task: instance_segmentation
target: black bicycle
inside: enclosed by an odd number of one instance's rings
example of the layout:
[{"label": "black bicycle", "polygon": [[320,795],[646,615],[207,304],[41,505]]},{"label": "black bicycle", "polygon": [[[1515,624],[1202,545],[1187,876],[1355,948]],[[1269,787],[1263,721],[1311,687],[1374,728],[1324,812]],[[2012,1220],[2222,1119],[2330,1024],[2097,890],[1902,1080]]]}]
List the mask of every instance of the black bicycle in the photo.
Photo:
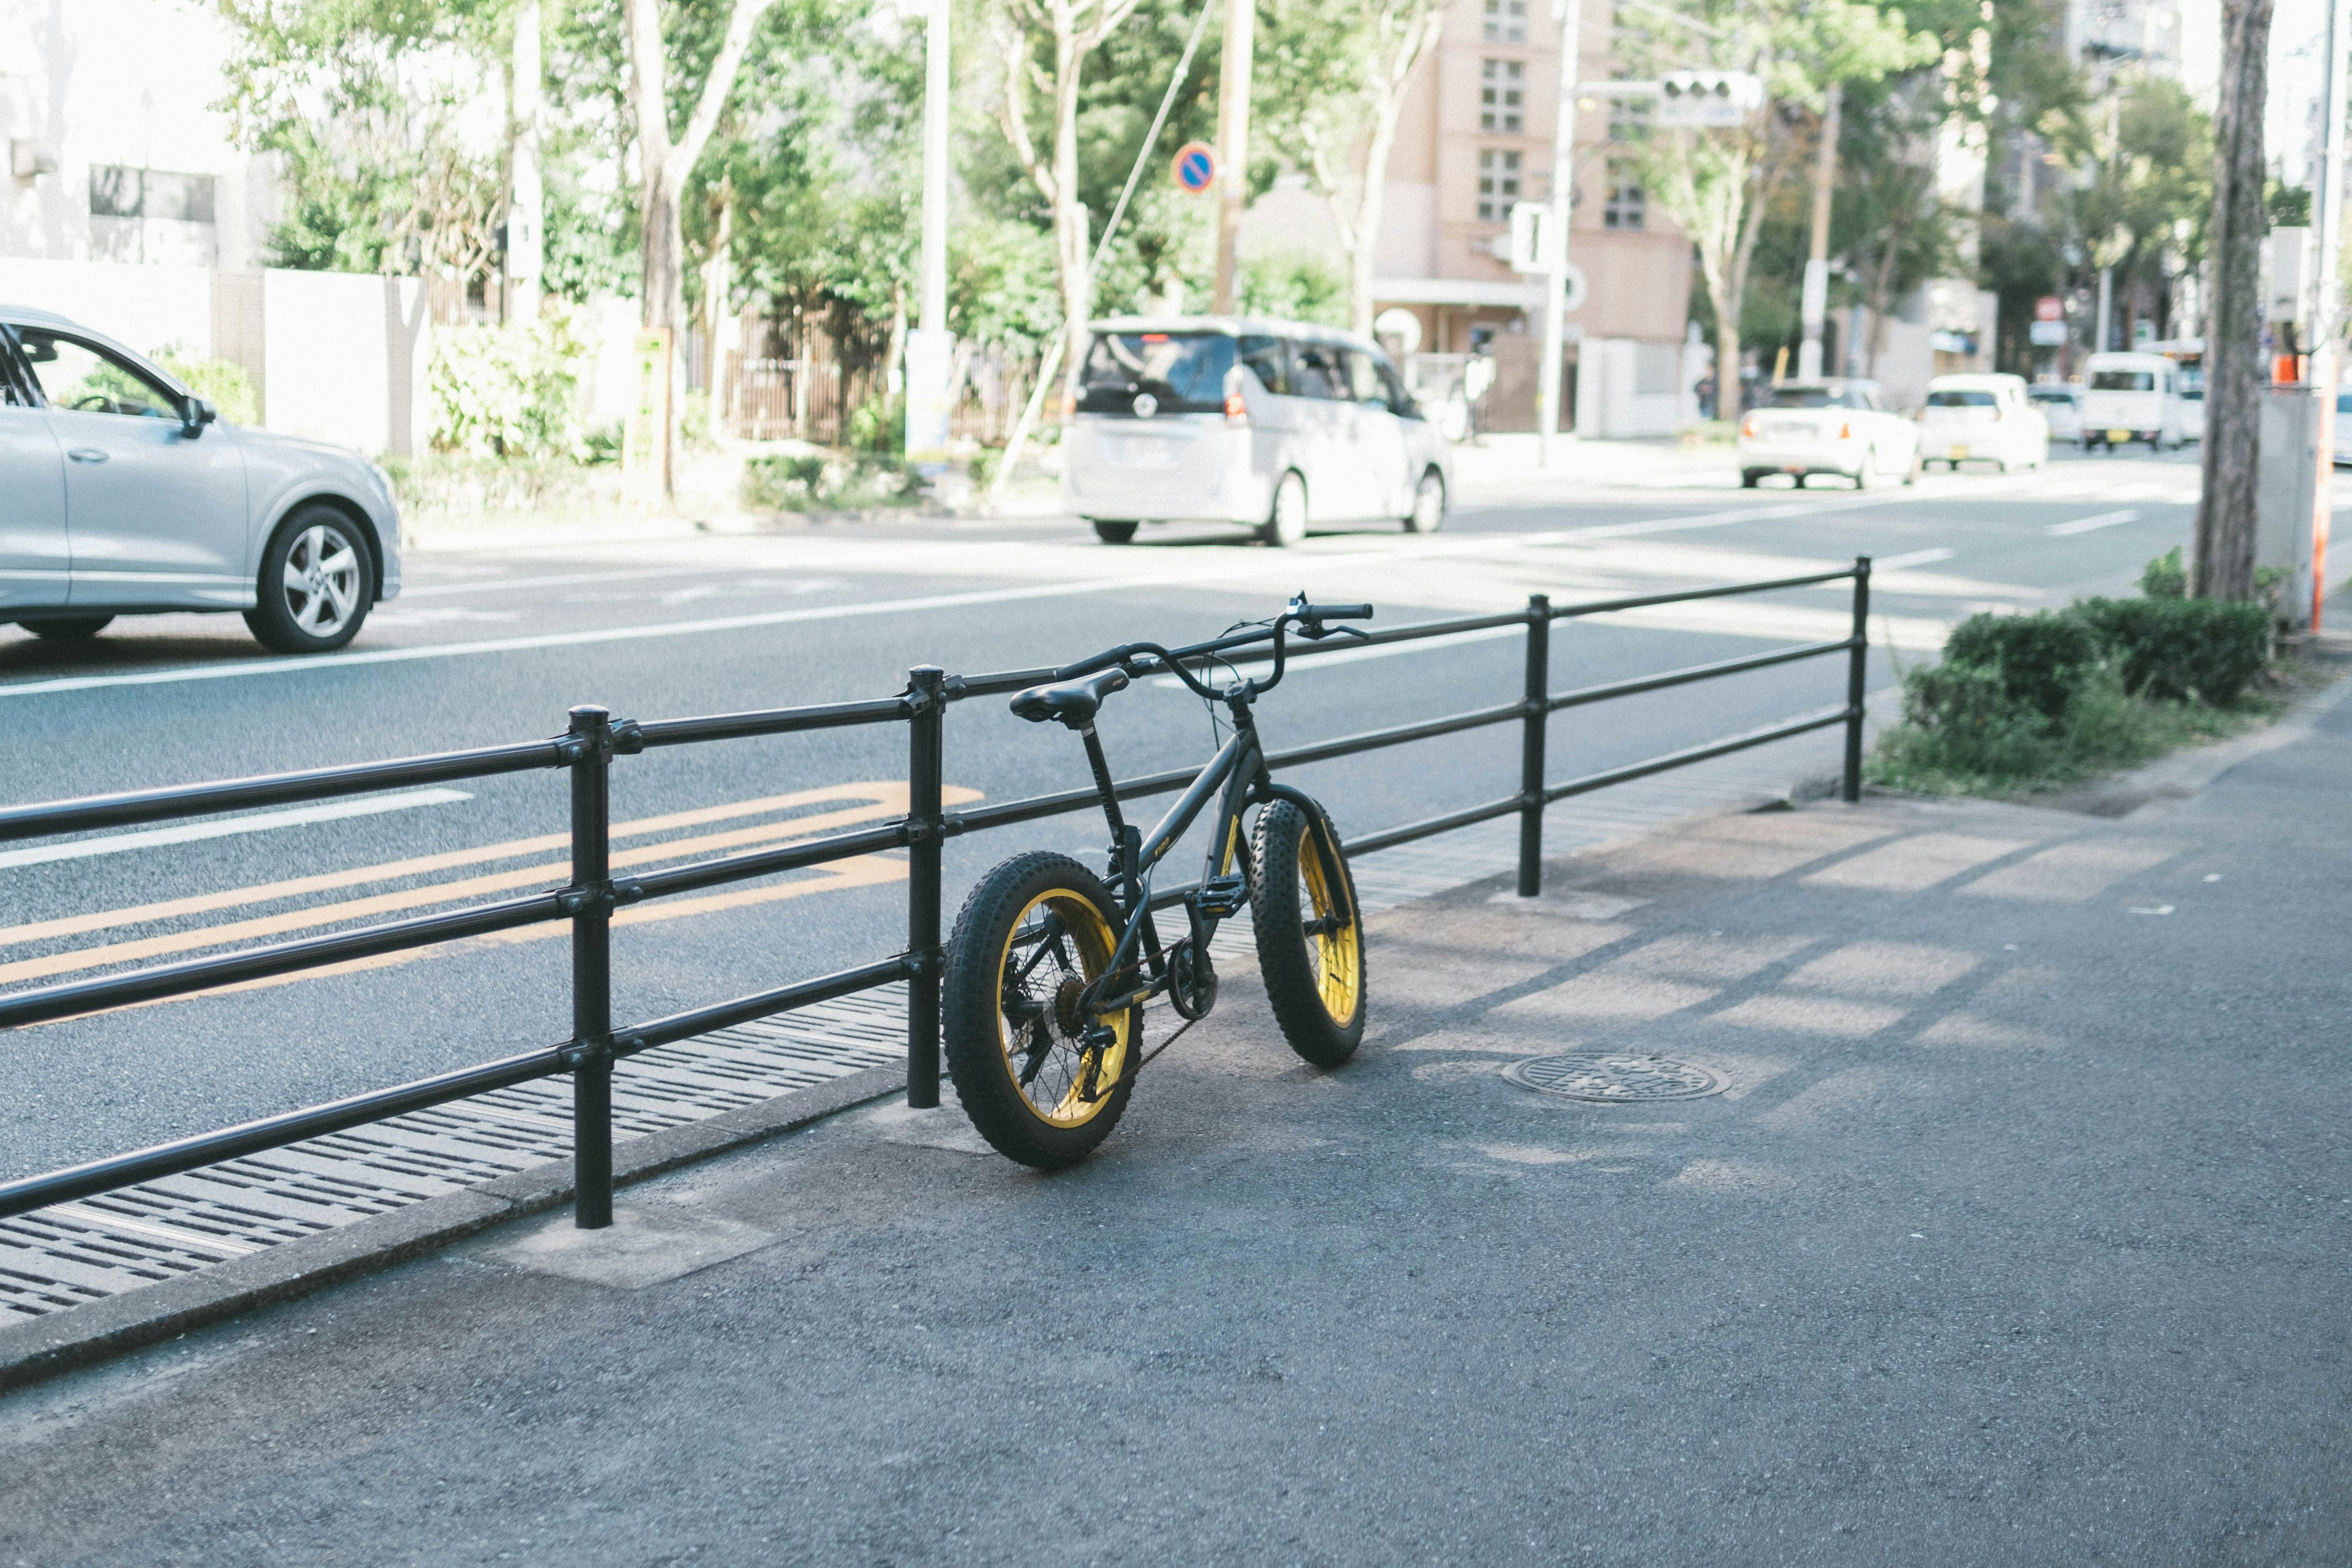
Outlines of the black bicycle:
[{"label": "black bicycle", "polygon": [[[1013,712],[1033,721],[1057,721],[1081,736],[1111,836],[1107,878],[1064,854],[1027,852],[995,866],[967,898],[949,942],[942,989],[942,1037],[954,1085],[975,1129],[1006,1157],[1042,1169],[1069,1165],[1100,1144],[1121,1117],[1141,1068],[1213,1006],[1219,987],[1210,945],[1220,922],[1248,908],[1271,1007],[1289,1045],[1310,1064],[1336,1068],[1358,1048],[1366,1018],[1364,942],[1355,889],[1331,818],[1310,796],[1270,778],[1252,705],[1283,679],[1287,631],[1308,640],[1361,633],[1328,623],[1371,617],[1371,605],[1313,605],[1299,597],[1276,617],[1184,648],[1133,642],[1076,663],[1012,699]],[[1094,721],[1102,702],[1140,674],[1165,670],[1230,717],[1232,735],[1149,836],[1124,820]],[[1163,943],[1154,916],[1152,873],[1215,796],[1218,814],[1202,879],[1180,896],[1186,929]],[[1271,668],[1264,679],[1235,679],[1221,691],[1201,678],[1239,650],[1271,643]],[[1148,1055],[1141,1048],[1145,1003],[1162,997],[1184,1022]],[[1259,810],[1244,851],[1244,816],[1254,805]]]}]

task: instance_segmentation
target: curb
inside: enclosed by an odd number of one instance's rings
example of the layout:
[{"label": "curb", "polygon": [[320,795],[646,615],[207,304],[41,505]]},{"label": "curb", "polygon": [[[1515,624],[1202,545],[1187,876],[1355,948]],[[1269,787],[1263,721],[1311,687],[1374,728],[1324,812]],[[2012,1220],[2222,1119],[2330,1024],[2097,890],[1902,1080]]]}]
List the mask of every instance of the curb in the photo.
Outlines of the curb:
[{"label": "curb", "polygon": [[[328,1232],[225,1261],[208,1268],[0,1329],[0,1391],[16,1388],[268,1305],[289,1300],[415,1258],[508,1221],[554,1208],[572,1196],[571,1163],[558,1160]],[[903,1064],[875,1067],[752,1106],[614,1144],[614,1182],[621,1186],[790,1131],[900,1089],[906,1082]]]}]

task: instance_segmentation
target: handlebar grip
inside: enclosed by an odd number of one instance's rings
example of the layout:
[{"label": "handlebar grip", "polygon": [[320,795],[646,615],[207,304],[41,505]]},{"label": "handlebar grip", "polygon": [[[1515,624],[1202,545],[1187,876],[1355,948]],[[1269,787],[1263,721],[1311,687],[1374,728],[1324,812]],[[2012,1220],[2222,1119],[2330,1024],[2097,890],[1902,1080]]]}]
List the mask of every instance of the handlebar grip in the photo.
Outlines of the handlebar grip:
[{"label": "handlebar grip", "polygon": [[1355,620],[1374,618],[1374,607],[1369,604],[1338,605],[1307,605],[1300,606],[1301,617],[1318,620]]}]

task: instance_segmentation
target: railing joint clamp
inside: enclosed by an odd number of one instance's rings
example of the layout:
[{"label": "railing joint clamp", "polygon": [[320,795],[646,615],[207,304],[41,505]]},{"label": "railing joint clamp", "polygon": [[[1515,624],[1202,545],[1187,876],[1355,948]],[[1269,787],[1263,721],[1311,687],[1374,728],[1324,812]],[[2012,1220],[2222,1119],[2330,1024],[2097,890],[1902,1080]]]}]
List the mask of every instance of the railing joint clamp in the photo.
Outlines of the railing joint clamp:
[{"label": "railing joint clamp", "polygon": [[584,1068],[609,1066],[614,1058],[614,1042],[608,1038],[572,1042],[559,1050],[559,1058],[568,1070],[577,1071]]},{"label": "railing joint clamp", "polygon": [[566,765],[576,764],[588,754],[588,744],[583,737],[575,735],[565,735],[554,738],[552,744],[559,762]]},{"label": "railing joint clamp", "polygon": [[611,907],[635,903],[643,900],[646,895],[642,884],[634,879],[622,879],[610,883],[604,901]]},{"label": "railing joint clamp", "polygon": [[618,721],[612,726],[610,748],[613,754],[640,754],[645,747],[645,735],[640,723],[634,720]]}]

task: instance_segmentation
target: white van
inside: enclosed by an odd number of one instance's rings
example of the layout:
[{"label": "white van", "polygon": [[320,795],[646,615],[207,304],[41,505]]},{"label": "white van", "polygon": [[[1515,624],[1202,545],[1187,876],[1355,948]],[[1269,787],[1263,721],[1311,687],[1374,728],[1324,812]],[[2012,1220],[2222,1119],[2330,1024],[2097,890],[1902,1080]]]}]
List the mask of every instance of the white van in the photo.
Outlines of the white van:
[{"label": "white van", "polygon": [[2081,443],[2084,449],[2120,447],[2133,440],[2145,440],[2154,449],[2179,447],[2185,441],[2187,422],[2179,395],[2178,366],[2167,356],[2147,353],[2111,352],[2089,355],[2084,380]]},{"label": "white van", "polygon": [[1280,321],[1223,317],[1115,318],[1095,323],[1072,418],[1063,438],[1062,503],[1109,543],[1128,543],[1143,521],[1213,521],[1248,524],[1267,543],[1285,547],[1303,541],[1309,524],[1397,521],[1409,531],[1434,531],[1444,521],[1451,478],[1451,446],[1410,394],[1388,356],[1371,341],[1332,329]]}]

